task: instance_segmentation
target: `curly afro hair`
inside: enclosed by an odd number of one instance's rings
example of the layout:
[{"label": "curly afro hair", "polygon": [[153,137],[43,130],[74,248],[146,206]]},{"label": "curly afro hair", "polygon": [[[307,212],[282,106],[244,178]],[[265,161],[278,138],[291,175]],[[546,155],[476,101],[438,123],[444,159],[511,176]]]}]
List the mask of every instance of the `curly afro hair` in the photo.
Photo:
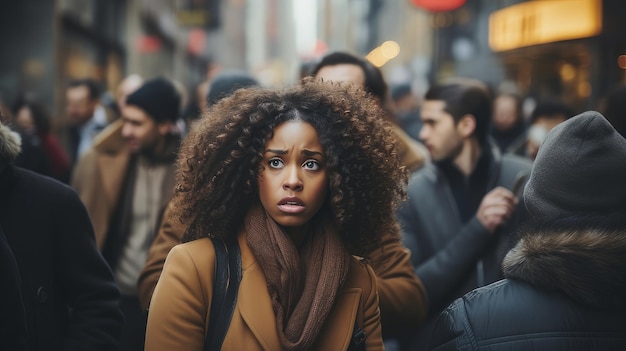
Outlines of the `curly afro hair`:
[{"label": "curly afro hair", "polygon": [[273,90],[256,87],[241,89],[230,96],[219,101],[196,122],[181,146],[178,165],[175,201],[176,217],[190,225],[183,240],[189,241],[204,237],[234,237],[240,229],[247,211],[253,204],[258,203],[258,178],[266,142],[272,137],[274,128],[287,121],[300,120],[309,123],[316,129],[326,157],[326,165],[329,178],[329,193],[324,207],[329,210],[345,245],[352,254],[363,256],[378,243],[382,233],[399,233],[394,214],[397,205],[404,199],[408,173],[398,158],[390,125],[381,117],[385,114],[377,102],[356,85],[325,82],[308,77],[303,79],[298,86]]}]

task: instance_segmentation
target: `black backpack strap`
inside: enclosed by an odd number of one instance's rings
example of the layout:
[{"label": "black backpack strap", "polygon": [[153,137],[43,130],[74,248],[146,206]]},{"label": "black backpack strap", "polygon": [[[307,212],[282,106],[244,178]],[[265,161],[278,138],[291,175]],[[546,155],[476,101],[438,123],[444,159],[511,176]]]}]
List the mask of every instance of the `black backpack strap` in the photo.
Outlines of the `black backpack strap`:
[{"label": "black backpack strap", "polygon": [[236,239],[230,240],[226,243],[222,239],[211,238],[215,251],[215,267],[212,297],[212,301],[210,309],[208,330],[206,335],[204,351],[216,351],[221,349],[227,331],[228,331],[236,303],[239,285],[242,276],[241,261],[241,253]]}]

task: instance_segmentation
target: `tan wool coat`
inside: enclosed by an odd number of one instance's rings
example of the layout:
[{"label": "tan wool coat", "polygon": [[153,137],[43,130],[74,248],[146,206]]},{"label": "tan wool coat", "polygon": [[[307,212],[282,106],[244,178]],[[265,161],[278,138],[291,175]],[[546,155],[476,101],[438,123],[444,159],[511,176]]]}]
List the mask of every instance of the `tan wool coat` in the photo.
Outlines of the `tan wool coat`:
[{"label": "tan wool coat", "polygon": [[[166,260],[161,278],[155,289],[149,312],[145,347],[145,351],[166,350],[178,350],[199,351],[203,350],[211,302],[215,254],[212,242],[205,238],[175,246],[171,251]],[[353,257],[346,281],[342,287],[312,350],[347,350],[353,333],[354,323],[357,322],[366,335],[366,350],[383,350],[376,280],[373,270],[363,261]],[[245,232],[238,236],[242,259],[242,277],[234,313],[221,350],[281,350],[275,317],[263,272],[246,243]]]},{"label": "tan wool coat", "polygon": [[[385,233],[382,237],[380,246],[368,254],[369,262],[376,274],[382,323],[385,336],[397,336],[413,332],[425,318],[427,314],[427,297],[423,286],[419,278],[415,275],[413,266],[410,260],[410,253],[400,240],[390,233]],[[161,274],[166,257],[170,251],[175,245],[180,244],[187,225],[177,220],[173,215],[173,202],[170,202],[165,211],[159,232],[149,252],[146,264],[140,275],[138,285],[140,302],[145,309],[149,307],[153,292]]]}]

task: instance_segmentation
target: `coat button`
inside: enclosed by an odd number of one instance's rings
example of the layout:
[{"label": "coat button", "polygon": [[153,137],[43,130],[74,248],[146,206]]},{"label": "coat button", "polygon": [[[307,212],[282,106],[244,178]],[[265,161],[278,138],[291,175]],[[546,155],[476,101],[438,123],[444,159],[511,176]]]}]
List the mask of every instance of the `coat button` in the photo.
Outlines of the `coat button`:
[{"label": "coat button", "polygon": [[37,291],[37,301],[40,303],[46,303],[48,299],[48,294],[45,290],[43,286],[40,286]]}]

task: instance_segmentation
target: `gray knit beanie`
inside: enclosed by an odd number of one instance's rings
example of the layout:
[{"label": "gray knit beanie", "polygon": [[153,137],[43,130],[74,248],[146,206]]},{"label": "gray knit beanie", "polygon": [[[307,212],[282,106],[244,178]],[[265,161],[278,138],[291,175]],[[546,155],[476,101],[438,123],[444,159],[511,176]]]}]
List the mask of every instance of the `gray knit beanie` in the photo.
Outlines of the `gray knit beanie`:
[{"label": "gray knit beanie", "polygon": [[126,102],[127,105],[133,105],[138,107],[145,111],[149,116],[159,123],[167,121],[175,122],[178,118],[181,98],[173,83],[166,78],[158,77],[147,81],[137,90],[128,96]]},{"label": "gray knit beanie", "polygon": [[626,210],[626,141],[599,112],[588,111],[574,117],[558,125],[550,131],[539,151],[523,196],[528,210],[533,217],[541,219],[553,219],[583,213],[600,215],[617,210]]}]

